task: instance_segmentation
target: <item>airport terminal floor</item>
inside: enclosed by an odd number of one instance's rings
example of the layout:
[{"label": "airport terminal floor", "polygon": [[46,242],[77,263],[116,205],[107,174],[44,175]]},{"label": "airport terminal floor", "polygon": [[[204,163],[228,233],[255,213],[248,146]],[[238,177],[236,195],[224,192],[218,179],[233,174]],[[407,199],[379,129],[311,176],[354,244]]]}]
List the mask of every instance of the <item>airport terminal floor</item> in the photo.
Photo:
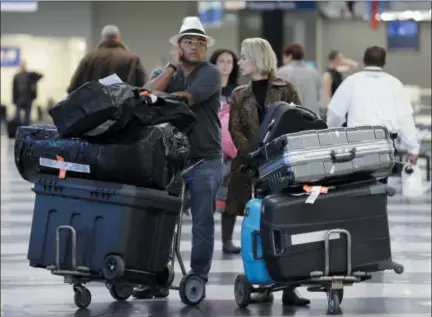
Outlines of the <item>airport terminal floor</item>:
[{"label": "airport terminal floor", "polygon": [[[1,139],[1,317],[176,317],[180,316],[207,317],[249,316],[326,316],[327,304],[325,295],[321,293],[308,293],[304,288],[300,288],[301,293],[312,300],[311,307],[295,309],[281,306],[281,293],[276,293],[274,303],[270,304],[251,305],[246,309],[239,309],[234,301],[233,282],[237,274],[242,273],[243,267],[239,256],[224,257],[221,251],[220,234],[220,216],[216,216],[217,229],[214,261],[205,300],[197,308],[186,308],[181,302],[177,292],[171,291],[169,298],[149,301],[131,300],[124,302],[114,302],[104,285],[95,283],[88,285],[93,298],[88,309],[78,310],[74,304],[72,286],[63,283],[62,278],[51,275],[47,270],[31,268],[26,260],[34,197],[30,184],[21,179],[15,167],[13,159],[13,143],[2,134]],[[342,305],[342,316],[357,317],[422,317],[431,316],[431,201],[429,192],[424,197],[408,202],[399,194],[390,199],[388,208],[394,260],[399,262],[405,266],[405,274],[397,275],[392,271],[375,274],[371,281],[347,287]],[[187,266],[189,261],[191,223],[190,219],[185,219],[181,245]],[[239,244],[240,234],[240,222],[235,228],[235,241]],[[177,282],[181,274],[179,267],[176,268]]]}]

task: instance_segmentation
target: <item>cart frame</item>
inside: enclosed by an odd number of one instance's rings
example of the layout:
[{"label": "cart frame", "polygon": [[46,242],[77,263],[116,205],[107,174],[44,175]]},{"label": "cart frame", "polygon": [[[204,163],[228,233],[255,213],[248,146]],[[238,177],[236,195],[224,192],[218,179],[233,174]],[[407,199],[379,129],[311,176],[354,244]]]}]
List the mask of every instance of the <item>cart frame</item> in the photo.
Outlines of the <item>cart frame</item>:
[{"label": "cart frame", "polygon": [[[45,268],[55,275],[64,277],[64,283],[73,285],[75,304],[80,308],[85,308],[89,306],[91,302],[91,293],[84,285],[91,282],[98,282],[105,283],[112,297],[116,300],[126,300],[133,294],[133,287],[142,285],[141,283],[131,284],[133,283],[122,281],[122,277],[125,272],[131,272],[145,276],[153,277],[153,281],[157,281],[156,273],[125,269],[125,264],[120,256],[110,256],[117,262],[111,262],[104,270],[103,274],[93,272],[87,267],[77,265],[77,233],[74,227],[69,225],[61,225],[56,228],[56,251],[55,264]],[[183,302],[189,305],[197,305],[205,296],[205,282],[200,278],[192,274],[188,274],[181,254],[180,245],[182,231],[183,217],[187,192],[187,186],[184,180],[184,176],[201,164],[204,160],[200,160],[182,171],[178,176],[182,178],[181,201],[181,205],[173,238],[170,260],[166,267],[166,280],[162,283],[149,284],[149,286],[155,286],[179,291]],[[60,262],[61,246],[61,231],[69,231],[71,239],[71,269],[62,269]],[[175,276],[174,269],[176,260],[179,264],[182,275],[182,279],[179,285],[173,285]],[[111,275],[113,278],[107,278],[107,275]],[[114,274],[107,274],[111,271]]]}]

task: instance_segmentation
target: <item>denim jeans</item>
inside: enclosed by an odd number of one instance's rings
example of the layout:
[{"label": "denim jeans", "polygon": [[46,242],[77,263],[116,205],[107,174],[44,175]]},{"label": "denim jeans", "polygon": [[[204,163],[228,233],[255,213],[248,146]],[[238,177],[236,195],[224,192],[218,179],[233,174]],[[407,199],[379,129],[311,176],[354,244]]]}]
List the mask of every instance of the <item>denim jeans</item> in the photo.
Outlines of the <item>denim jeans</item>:
[{"label": "denim jeans", "polygon": [[185,175],[185,180],[188,190],[190,198],[190,204],[192,220],[192,238],[191,267],[191,273],[199,275],[206,281],[208,280],[208,274],[210,270],[213,255],[214,243],[214,232],[215,230],[214,215],[216,208],[216,196],[222,181],[223,166],[221,158],[220,159],[206,160]]},{"label": "denim jeans", "polygon": [[[14,119],[26,126],[31,124],[31,104],[26,104],[24,105],[16,105],[16,110]],[[24,119],[22,122],[21,117],[21,111],[25,112],[24,113]]]}]

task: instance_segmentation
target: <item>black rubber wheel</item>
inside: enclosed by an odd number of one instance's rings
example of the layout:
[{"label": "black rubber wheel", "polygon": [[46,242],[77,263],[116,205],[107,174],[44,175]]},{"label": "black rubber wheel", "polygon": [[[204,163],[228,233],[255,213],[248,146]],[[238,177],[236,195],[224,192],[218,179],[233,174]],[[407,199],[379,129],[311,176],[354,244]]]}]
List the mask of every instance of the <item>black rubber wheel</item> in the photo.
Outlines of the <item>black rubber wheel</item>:
[{"label": "black rubber wheel", "polygon": [[110,285],[108,289],[109,289],[109,292],[113,299],[114,299],[118,301],[125,301],[130,298],[130,297],[133,293],[133,287],[129,285],[116,284],[114,285]]},{"label": "black rubber wheel", "polygon": [[197,305],[202,301],[205,296],[205,281],[198,276],[191,274],[192,275],[187,275],[183,277],[180,283],[179,288],[179,294],[181,299],[183,303],[190,306]]},{"label": "black rubber wheel", "polygon": [[403,273],[404,271],[404,266],[399,264],[394,264],[394,267],[393,268],[395,273],[399,275]]},{"label": "black rubber wheel", "polygon": [[334,315],[339,314],[341,313],[339,296],[339,292],[335,290],[332,290],[328,292],[328,312],[330,315]]},{"label": "black rubber wheel", "polygon": [[235,300],[237,304],[240,308],[245,308],[251,303],[252,286],[247,279],[245,275],[238,275],[235,280],[234,289]]},{"label": "black rubber wheel", "polygon": [[339,304],[342,304],[344,296],[344,290],[343,288],[341,289],[336,289],[329,291],[327,291],[327,297],[329,300],[329,295],[331,292],[335,292],[337,294],[339,302]]},{"label": "black rubber wheel", "polygon": [[78,286],[74,286],[74,302],[77,307],[82,308],[86,308],[90,305],[92,297],[90,291],[85,287],[81,285],[76,285]]},{"label": "black rubber wheel", "polygon": [[120,256],[116,255],[110,255],[105,258],[104,263],[103,273],[104,277],[107,281],[110,281],[115,280],[120,278],[124,275],[125,265],[124,261],[123,260]]}]

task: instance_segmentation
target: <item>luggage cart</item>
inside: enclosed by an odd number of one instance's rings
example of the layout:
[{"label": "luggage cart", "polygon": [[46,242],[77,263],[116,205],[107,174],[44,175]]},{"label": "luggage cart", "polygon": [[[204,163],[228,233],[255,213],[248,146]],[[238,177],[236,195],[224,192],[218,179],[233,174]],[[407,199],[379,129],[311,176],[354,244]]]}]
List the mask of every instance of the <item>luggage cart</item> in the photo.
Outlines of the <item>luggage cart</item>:
[{"label": "luggage cart", "polygon": [[[311,272],[309,278],[305,280],[285,283],[276,283],[270,286],[261,286],[255,287],[249,283],[245,275],[240,275],[236,278],[234,287],[235,299],[238,306],[244,308],[250,304],[252,293],[266,293],[268,301],[272,301],[272,292],[280,291],[290,287],[307,286],[308,292],[322,292],[326,293],[328,302],[328,314],[335,315],[341,313],[340,306],[343,300],[344,290],[344,286],[351,286],[356,283],[362,282],[371,279],[371,273],[359,271],[352,272],[351,251],[351,244],[352,242],[351,235],[346,229],[333,229],[326,232],[324,241],[325,247],[325,261],[324,272],[320,271]],[[330,240],[331,236],[336,234],[345,235],[347,242],[347,266],[345,275],[330,275]],[[400,264],[393,262],[393,269],[396,274],[402,274],[405,268]],[[282,296],[282,302],[285,304],[286,299]]]},{"label": "luggage cart", "polygon": [[[145,284],[140,282],[132,283],[123,280],[122,278],[125,273],[125,263],[122,257],[118,255],[109,255],[104,260],[104,267],[102,272],[92,272],[88,267],[78,266],[76,258],[77,248],[77,233],[74,227],[67,225],[62,225],[56,228],[56,260],[54,265],[46,267],[53,275],[63,276],[64,282],[73,286],[75,305],[80,308],[85,308],[90,305],[92,297],[89,289],[85,285],[91,282],[100,282],[105,284],[112,298],[118,301],[124,301],[130,298],[133,292],[133,287]],[[132,275],[148,281],[148,285],[161,287],[179,291],[180,296],[183,302],[188,305],[196,305],[200,303],[205,296],[205,282],[198,276],[187,273],[180,250],[180,244],[182,229],[184,206],[186,199],[186,184],[182,180],[181,201],[181,207],[177,222],[173,240],[170,263],[165,266],[163,273],[156,273],[140,271],[126,270]],[[71,269],[62,269],[60,262],[60,249],[61,242],[60,235],[62,231],[69,231],[71,239]],[[173,285],[175,276],[174,267],[176,259],[178,262],[183,276],[178,286]],[[180,173],[181,178],[203,162],[203,159],[187,168]]]}]

